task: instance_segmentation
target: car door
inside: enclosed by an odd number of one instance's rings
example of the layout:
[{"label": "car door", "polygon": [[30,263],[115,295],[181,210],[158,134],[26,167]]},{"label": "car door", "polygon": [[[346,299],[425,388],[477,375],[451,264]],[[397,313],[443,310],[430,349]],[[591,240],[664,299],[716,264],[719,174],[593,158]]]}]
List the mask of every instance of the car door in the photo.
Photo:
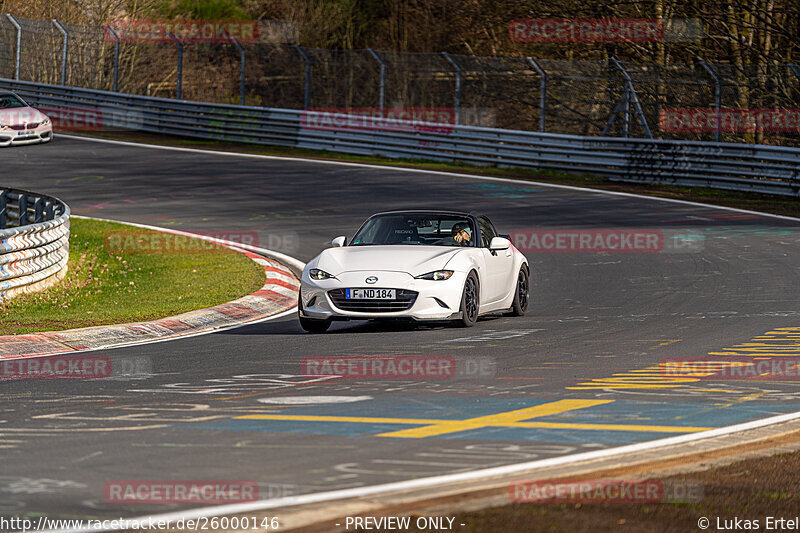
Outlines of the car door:
[{"label": "car door", "polygon": [[485,310],[490,310],[493,305],[508,295],[512,283],[513,255],[511,249],[492,251],[488,248],[492,239],[498,235],[490,220],[484,216],[479,216],[478,221],[481,238],[481,249],[486,266],[483,282],[487,285],[486,295],[487,299],[485,303],[490,307]]}]

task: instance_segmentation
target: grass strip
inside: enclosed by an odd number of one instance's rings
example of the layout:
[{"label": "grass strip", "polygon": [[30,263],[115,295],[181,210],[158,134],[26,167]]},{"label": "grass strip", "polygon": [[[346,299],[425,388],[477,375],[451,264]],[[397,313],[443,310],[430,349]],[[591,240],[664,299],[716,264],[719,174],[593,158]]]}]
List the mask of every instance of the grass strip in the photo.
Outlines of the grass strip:
[{"label": "grass strip", "polygon": [[263,269],[243,254],[196,239],[176,239],[169,234],[115,223],[83,219],[71,219],[69,271],[59,284],[44,291],[13,298],[0,305],[0,334],[15,334],[152,320],[224,303],[253,292],[263,286],[265,277]]}]

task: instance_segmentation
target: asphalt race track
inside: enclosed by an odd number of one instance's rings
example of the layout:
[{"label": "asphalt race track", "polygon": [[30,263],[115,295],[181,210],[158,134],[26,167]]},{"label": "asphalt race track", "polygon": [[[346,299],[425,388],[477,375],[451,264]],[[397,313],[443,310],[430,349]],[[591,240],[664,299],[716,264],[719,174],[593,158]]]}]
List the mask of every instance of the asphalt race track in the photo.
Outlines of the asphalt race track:
[{"label": "asphalt race track", "polygon": [[[61,137],[51,144],[0,150],[5,185],[56,195],[67,202],[75,214],[216,234],[256,230],[261,245],[308,261],[338,235],[351,236],[365,218],[379,209],[441,207],[477,210],[489,215],[503,234],[533,228],[644,229],[689,235],[692,246],[649,253],[527,253],[532,269],[533,301],[525,318],[497,317],[482,319],[473,329],[359,322],[335,323],[327,335],[304,334],[293,316],[200,337],[101,352],[115,361],[134,361],[148,372],[128,379],[88,380],[5,380],[0,383],[0,516],[129,517],[182,509],[187,505],[109,504],[103,495],[106,483],[118,480],[248,480],[258,482],[260,498],[352,488],[571,454],[695,432],[800,410],[800,378],[711,380],[665,372],[668,359],[710,360],[771,353],[770,357],[800,356],[800,228],[790,221],[676,203],[527,184],[305,161],[236,157],[97,143]],[[461,372],[444,380],[365,380],[301,375],[303,357],[420,355],[454,357]],[[287,398],[331,396],[294,406]]]}]

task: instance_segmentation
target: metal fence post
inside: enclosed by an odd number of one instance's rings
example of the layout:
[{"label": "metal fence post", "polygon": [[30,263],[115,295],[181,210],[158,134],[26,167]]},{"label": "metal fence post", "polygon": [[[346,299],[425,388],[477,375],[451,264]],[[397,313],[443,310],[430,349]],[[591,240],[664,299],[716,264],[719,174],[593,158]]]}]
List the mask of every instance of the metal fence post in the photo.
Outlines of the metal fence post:
[{"label": "metal fence post", "polygon": [[21,34],[22,30],[20,25],[14,17],[10,14],[6,14],[7,19],[12,23],[16,30],[15,72],[14,79],[19,81],[20,77],[21,48]]},{"label": "metal fence post", "polygon": [[462,69],[449,53],[443,51],[442,54],[445,58],[455,69],[455,124],[460,125],[460,116],[462,93]]},{"label": "metal fence post", "polygon": [[46,200],[42,197],[38,197],[34,202],[34,223],[39,223],[44,221],[44,209]]},{"label": "metal fence post", "polygon": [[384,111],[385,103],[385,87],[386,69],[386,65],[382,58],[372,49],[368,48],[367,50],[372,56],[378,62],[380,66],[379,91],[379,108],[382,113]]},{"label": "metal fence post", "polygon": [[700,61],[699,64],[711,75],[715,82],[715,131],[714,138],[715,142],[720,142],[721,123],[721,99],[722,81],[720,77],[710,65],[704,61]]},{"label": "metal fence post", "polygon": [[611,60],[615,66],[621,73],[624,79],[625,85],[625,105],[623,129],[626,138],[629,134],[631,112],[630,114],[630,108],[632,104],[637,114],[638,118],[647,138],[651,139],[653,138],[645,116],[633,84],[632,78],[625,67],[615,56],[611,56]]},{"label": "metal fence post", "polygon": [[0,229],[6,229],[8,216],[7,211],[7,204],[8,190],[0,190]]},{"label": "metal fence post", "polygon": [[245,51],[243,47],[235,38],[236,37],[231,37],[231,40],[236,47],[239,51],[240,55],[240,105],[244,106],[246,98],[245,97],[245,89],[246,67],[246,55]]},{"label": "metal fence post", "polygon": [[51,19],[53,24],[62,34],[63,38],[62,54],[61,63],[61,85],[64,86],[66,85],[67,66],[68,50],[69,35],[65,28],[55,19]]},{"label": "metal fence post", "polygon": [[601,137],[605,137],[610,130],[620,112],[623,112],[623,136],[628,138],[628,118],[625,113],[626,106],[629,110],[629,102],[630,94],[627,86],[625,86],[622,97],[617,102],[601,134]]},{"label": "metal fence post", "polygon": [[310,106],[310,92],[311,70],[311,61],[309,57],[300,45],[294,45],[295,50],[296,49],[303,59],[305,64],[304,87],[304,109],[308,109]]},{"label": "metal fence post", "polygon": [[540,76],[539,113],[540,111],[539,124],[539,132],[545,132],[546,124],[546,101],[547,79],[547,74],[537,61],[531,57],[526,58],[529,63],[530,63]]},{"label": "metal fence post", "polygon": [[183,43],[171,32],[167,33],[171,39],[176,43],[177,47],[178,54],[177,61],[177,78],[176,87],[177,99],[182,99],[182,85],[183,63]]},{"label": "metal fence post", "polygon": [[118,92],[119,57],[120,41],[117,33],[109,26],[107,25],[103,27],[109,34],[114,40],[114,56],[113,71],[112,92]]},{"label": "metal fence post", "polygon": [[23,226],[28,225],[28,195],[20,193],[18,200],[18,226]]}]

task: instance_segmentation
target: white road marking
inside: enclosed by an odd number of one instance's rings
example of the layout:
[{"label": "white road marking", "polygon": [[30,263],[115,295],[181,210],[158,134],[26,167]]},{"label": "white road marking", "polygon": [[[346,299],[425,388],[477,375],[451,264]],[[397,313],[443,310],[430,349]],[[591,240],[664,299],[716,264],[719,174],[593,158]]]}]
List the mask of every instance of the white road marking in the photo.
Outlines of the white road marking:
[{"label": "white road marking", "polygon": [[292,396],[288,397],[273,397],[259,398],[257,401],[264,404],[279,405],[304,405],[315,404],[338,403],[349,403],[374,399],[370,396]]},{"label": "white road marking", "polygon": [[63,137],[86,141],[135,147],[234,157],[313,163],[375,169],[385,172],[395,171],[399,172],[431,174],[469,179],[480,181],[487,181],[540,186],[545,187],[594,193],[612,196],[628,197],[708,208],[725,211],[743,213],[778,219],[800,222],[800,218],[729,207],[706,204],[692,201],[643,195],[639,194],[541,182],[510,178],[492,177],[435,170],[416,169],[381,165],[284,156],[275,156],[259,154],[249,154],[178,147],[163,146],[115,140],[91,138],[73,135],[58,134]]},{"label": "white road marking", "polygon": [[500,331],[489,330],[479,335],[468,337],[462,337],[454,339],[449,339],[436,342],[439,343],[450,343],[457,342],[461,343],[468,342],[484,342],[504,340],[528,335],[536,332],[543,331],[542,329],[512,329]]}]

